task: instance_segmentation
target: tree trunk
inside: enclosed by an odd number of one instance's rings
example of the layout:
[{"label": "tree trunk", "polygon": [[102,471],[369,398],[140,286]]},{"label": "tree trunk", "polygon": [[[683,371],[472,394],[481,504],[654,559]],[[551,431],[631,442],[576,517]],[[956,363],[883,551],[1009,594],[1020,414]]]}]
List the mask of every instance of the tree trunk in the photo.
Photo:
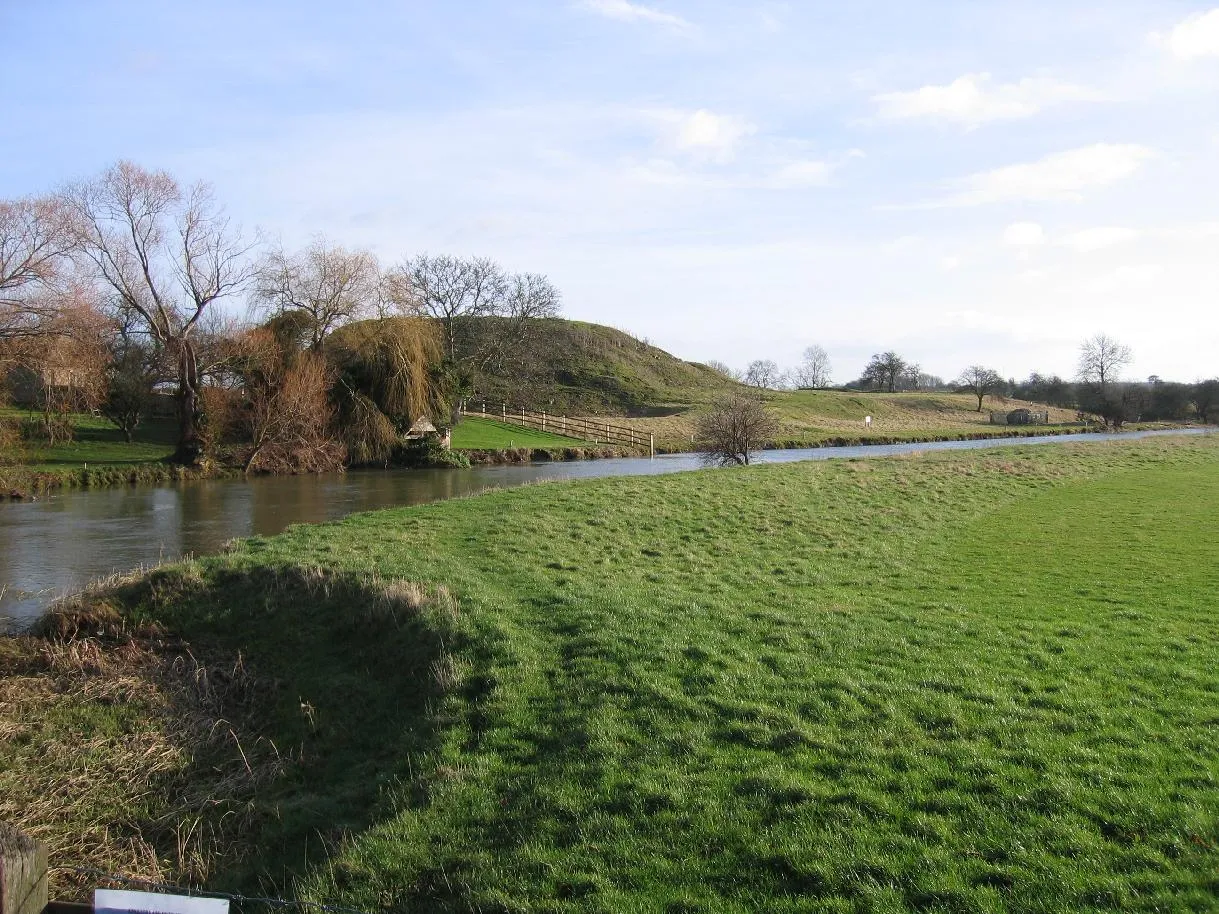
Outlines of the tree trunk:
[{"label": "tree trunk", "polygon": [[177,463],[192,464],[198,461],[202,451],[198,427],[199,421],[198,388],[199,384],[198,369],[193,344],[188,338],[179,342],[179,439],[177,451],[173,458]]},{"label": "tree trunk", "polygon": [[977,410],[980,413],[982,410],[983,399],[985,394],[984,392],[977,392],[978,403]]}]

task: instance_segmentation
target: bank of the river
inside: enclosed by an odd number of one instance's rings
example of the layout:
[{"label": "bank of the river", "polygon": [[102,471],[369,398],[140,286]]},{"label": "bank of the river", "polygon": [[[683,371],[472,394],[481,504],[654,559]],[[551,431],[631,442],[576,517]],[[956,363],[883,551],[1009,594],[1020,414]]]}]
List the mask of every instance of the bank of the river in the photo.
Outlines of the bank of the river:
[{"label": "bank of the river", "polygon": [[[527,487],[433,505],[371,513],[240,542],[227,554],[159,570],[103,600],[171,654],[183,639],[216,670],[241,660],[241,693],[234,731],[259,777],[211,811],[188,806],[196,831],[218,830],[206,870],[218,884],[265,873],[276,889],[367,910],[921,910],[1210,909],[1219,836],[1218,731],[1208,722],[1219,681],[1219,642],[1214,627],[1219,570],[1219,439],[1197,435],[799,464]],[[22,704],[22,738],[1,743],[0,797],[11,796],[16,758],[33,781],[43,757],[70,765],[65,742],[93,747],[85,766],[149,717],[135,698],[119,692],[39,716],[37,702]],[[115,810],[126,795],[155,799],[110,822],[111,847],[140,847],[144,866],[174,878],[184,865],[163,816],[185,796],[206,796],[237,754],[216,749],[218,771],[189,766],[190,741],[166,737],[181,753],[165,778],[105,783]],[[38,656],[84,655],[80,640],[62,626]],[[244,839],[229,845],[225,823],[239,809]],[[46,821],[32,823],[55,841],[74,829]],[[90,817],[97,811],[71,802],[50,815]],[[220,696],[209,712],[223,720],[231,699]],[[26,678],[52,675],[27,660]]]}]

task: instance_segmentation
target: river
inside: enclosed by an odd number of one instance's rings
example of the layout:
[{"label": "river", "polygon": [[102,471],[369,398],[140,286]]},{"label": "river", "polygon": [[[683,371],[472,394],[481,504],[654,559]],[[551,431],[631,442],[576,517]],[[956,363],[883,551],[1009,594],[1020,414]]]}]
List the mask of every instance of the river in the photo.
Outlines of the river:
[{"label": "river", "polygon": [[[31,501],[0,504],[0,629],[28,624],[54,599],[99,578],[191,554],[214,553],[232,538],[279,533],[291,524],[332,521],[355,512],[430,502],[544,480],[661,474],[701,468],[699,455],[681,454],[666,456],[480,467],[464,470],[353,471],[343,474],[204,480],[157,486],[140,486],[60,491]],[[1077,441],[1125,440],[1180,431],[1113,433],[763,451],[755,457],[758,463],[779,463]],[[1193,429],[1188,433],[1205,433],[1213,430]]]}]

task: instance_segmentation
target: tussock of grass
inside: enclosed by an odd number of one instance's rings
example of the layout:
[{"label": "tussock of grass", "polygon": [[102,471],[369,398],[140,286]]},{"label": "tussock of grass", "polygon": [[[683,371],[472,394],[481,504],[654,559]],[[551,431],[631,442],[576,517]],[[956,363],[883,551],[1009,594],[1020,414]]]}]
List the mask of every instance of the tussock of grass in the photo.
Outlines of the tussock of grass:
[{"label": "tussock of grass", "polygon": [[[48,843],[53,861],[168,883],[234,885],[244,871],[265,872],[268,859],[252,839],[274,833],[280,821],[296,822],[291,837],[337,841],[333,803],[343,810],[341,822],[354,815],[353,796],[373,803],[376,788],[363,780],[347,794],[309,797],[301,785],[324,757],[336,755],[362,766],[367,760],[345,755],[343,713],[335,704],[357,696],[328,694],[343,663],[319,661],[305,685],[297,676],[282,678],[255,644],[249,652],[229,650],[205,637],[189,643],[151,618],[180,603],[197,607],[214,593],[194,563],[185,563],[126,579],[115,579],[57,604],[31,635],[0,640],[0,817]],[[374,674],[378,688],[411,679],[408,690],[385,698],[409,713],[427,717],[427,708],[412,706],[413,679],[425,671],[432,677],[421,692],[435,701],[463,682],[465,662],[430,643],[457,631],[458,605],[446,588],[372,576],[341,576],[313,567],[278,569],[268,577],[226,580],[226,587],[248,586],[260,592],[263,613],[287,612],[307,600],[318,612],[341,615],[360,639],[376,638],[385,649],[386,669],[357,666],[348,675]],[[52,875],[52,895],[67,898],[93,888],[97,879],[61,868]],[[342,653],[338,640],[327,639],[327,654]],[[287,857],[306,852],[302,842]]]}]

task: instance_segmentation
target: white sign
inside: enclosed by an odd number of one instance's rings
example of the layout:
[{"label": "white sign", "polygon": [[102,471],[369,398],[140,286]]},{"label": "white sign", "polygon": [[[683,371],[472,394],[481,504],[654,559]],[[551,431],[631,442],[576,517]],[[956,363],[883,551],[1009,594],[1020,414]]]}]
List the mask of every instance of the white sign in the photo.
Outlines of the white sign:
[{"label": "white sign", "polygon": [[227,899],[206,898],[134,891],[97,889],[94,894],[94,914],[228,914],[229,904]]}]

